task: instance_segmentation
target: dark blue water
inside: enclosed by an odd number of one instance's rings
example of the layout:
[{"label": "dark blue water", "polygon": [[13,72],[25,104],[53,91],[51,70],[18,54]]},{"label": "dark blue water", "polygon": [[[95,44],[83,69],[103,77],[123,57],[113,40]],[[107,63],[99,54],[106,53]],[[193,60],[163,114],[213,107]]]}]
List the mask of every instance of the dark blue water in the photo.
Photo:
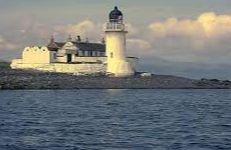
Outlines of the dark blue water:
[{"label": "dark blue water", "polygon": [[0,150],[70,150],[87,149],[127,150],[131,149],[134,150],[152,149],[159,150],[231,150],[231,90],[73,90],[53,91],[45,90],[43,91],[0,91]]}]

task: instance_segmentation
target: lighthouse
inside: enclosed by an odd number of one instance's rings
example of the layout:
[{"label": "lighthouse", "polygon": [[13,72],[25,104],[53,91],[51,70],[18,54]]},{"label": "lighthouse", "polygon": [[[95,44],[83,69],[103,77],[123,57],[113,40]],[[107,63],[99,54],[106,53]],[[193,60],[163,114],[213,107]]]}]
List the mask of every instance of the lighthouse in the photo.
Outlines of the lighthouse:
[{"label": "lighthouse", "polygon": [[116,77],[125,77],[134,75],[135,71],[134,69],[128,60],[127,56],[126,55],[126,34],[128,33],[125,27],[125,25],[123,21],[123,16],[122,12],[117,8],[119,7],[115,7],[114,10],[111,11],[109,15],[109,21],[106,23],[105,28],[106,51],[107,61],[107,67],[106,69],[107,73],[112,75]]}]

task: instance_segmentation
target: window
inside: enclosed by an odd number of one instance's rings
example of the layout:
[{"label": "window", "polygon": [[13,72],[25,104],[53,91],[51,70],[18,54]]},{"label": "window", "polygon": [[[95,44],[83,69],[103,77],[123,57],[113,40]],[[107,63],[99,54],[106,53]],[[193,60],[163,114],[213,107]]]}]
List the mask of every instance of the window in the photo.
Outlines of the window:
[{"label": "window", "polygon": [[100,52],[98,50],[97,55],[98,56],[100,56]]},{"label": "window", "polygon": [[96,56],[96,52],[94,51],[92,51],[92,56]]},{"label": "window", "polygon": [[85,52],[84,56],[88,56],[88,51],[85,51]]},{"label": "window", "polygon": [[78,56],[81,56],[79,57],[83,56],[83,51],[78,50],[80,51],[78,51]]},{"label": "window", "polygon": [[53,53],[53,59],[56,59],[57,57],[56,53]]},{"label": "window", "polygon": [[91,56],[93,56],[93,52],[91,51],[89,51],[89,56],[93,57]]},{"label": "window", "polygon": [[113,57],[113,53],[111,51],[110,56],[112,59]]}]

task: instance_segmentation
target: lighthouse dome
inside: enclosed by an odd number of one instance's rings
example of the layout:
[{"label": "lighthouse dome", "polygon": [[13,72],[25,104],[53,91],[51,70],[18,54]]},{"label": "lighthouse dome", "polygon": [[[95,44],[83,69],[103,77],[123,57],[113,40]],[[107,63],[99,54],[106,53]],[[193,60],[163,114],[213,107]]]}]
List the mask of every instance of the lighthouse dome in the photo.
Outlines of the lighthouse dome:
[{"label": "lighthouse dome", "polygon": [[110,22],[119,22],[123,20],[123,15],[121,11],[119,10],[117,6],[116,7],[115,5],[114,10],[111,11],[109,15]]}]

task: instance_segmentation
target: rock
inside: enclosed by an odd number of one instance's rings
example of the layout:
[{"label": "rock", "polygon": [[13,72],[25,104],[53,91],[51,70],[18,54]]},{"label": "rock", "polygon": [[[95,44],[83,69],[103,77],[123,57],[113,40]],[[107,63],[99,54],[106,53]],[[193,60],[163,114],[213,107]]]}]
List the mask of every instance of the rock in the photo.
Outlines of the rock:
[{"label": "rock", "polygon": [[141,73],[140,76],[143,77],[152,77],[152,74],[150,73],[148,73],[144,72],[146,73]]},{"label": "rock", "polygon": [[133,77],[122,78],[108,77],[104,75],[100,74],[88,76],[78,76],[70,74],[56,73],[46,72],[42,72],[30,70],[14,70],[7,68],[0,68],[0,75],[1,76],[0,83],[0,89],[188,89],[219,88],[231,88],[231,81],[223,81],[216,79],[211,80],[207,79],[196,80],[180,77],[164,75],[150,75],[143,77],[138,74]]}]

